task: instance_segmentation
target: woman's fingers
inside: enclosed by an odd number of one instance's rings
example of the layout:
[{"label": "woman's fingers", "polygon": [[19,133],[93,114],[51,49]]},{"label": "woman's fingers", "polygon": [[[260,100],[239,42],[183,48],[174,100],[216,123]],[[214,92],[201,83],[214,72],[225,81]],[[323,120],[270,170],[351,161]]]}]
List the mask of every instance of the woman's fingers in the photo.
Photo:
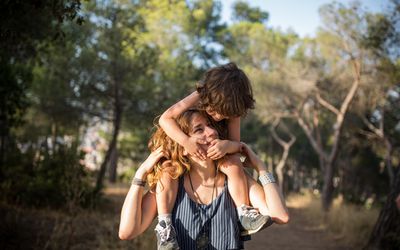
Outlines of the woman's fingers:
[{"label": "woman's fingers", "polygon": [[195,153],[195,157],[200,159],[203,160],[204,160],[204,158],[202,154],[198,151]]},{"label": "woman's fingers", "polygon": [[203,149],[199,149],[199,154],[200,152],[201,158],[202,160],[206,160],[207,155],[206,154],[206,153]]}]

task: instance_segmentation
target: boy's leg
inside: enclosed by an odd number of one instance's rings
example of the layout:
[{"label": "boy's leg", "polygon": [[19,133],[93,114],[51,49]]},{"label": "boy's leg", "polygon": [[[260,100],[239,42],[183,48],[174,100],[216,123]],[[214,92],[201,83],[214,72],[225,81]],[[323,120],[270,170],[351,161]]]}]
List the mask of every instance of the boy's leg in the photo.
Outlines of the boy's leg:
[{"label": "boy's leg", "polygon": [[264,191],[261,185],[256,182],[252,177],[247,174],[246,174],[248,186],[249,194],[250,205],[259,210],[262,215],[270,215],[269,210],[266,204],[265,195]]},{"label": "boy's leg", "polygon": [[158,243],[158,250],[171,249],[179,249],[178,243],[176,237],[176,233],[174,228],[172,224],[172,212],[176,198],[178,187],[178,180],[170,177],[168,173],[164,172],[161,177],[157,184],[156,191],[156,197],[158,216],[158,223],[155,229],[157,237]]},{"label": "boy's leg", "polygon": [[255,209],[249,206],[249,195],[247,179],[246,175],[244,171],[243,166],[238,155],[232,155],[227,157],[221,165],[220,170],[227,176],[228,180],[228,189],[233,200],[237,208],[239,219],[243,229],[242,235],[252,234],[258,231],[263,228],[264,224],[268,221],[269,217],[262,215]]},{"label": "boy's leg", "polygon": [[272,225],[273,221],[270,215],[269,209],[266,203],[266,199],[264,191],[261,185],[255,181],[252,177],[247,174],[246,174],[249,192],[249,198],[251,206],[258,210],[261,214],[267,218],[267,222],[259,229],[261,230]]},{"label": "boy's leg", "polygon": [[157,184],[156,191],[157,211],[159,216],[164,215],[171,214],[173,209],[176,198],[178,187],[178,179],[172,179],[168,173],[164,172],[161,177]]},{"label": "boy's leg", "polygon": [[228,177],[228,186],[229,192],[234,202],[236,207],[239,207],[244,204],[249,206],[249,200],[247,180],[242,164],[238,155],[228,155],[221,165],[219,169]]}]

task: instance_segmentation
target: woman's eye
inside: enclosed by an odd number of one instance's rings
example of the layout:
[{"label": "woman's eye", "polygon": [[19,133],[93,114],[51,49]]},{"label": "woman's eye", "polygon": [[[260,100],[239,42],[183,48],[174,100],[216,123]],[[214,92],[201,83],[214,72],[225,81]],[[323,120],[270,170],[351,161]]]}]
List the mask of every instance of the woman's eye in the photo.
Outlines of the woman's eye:
[{"label": "woman's eye", "polygon": [[195,133],[202,132],[202,129],[198,128],[200,129],[197,129],[193,132]]}]

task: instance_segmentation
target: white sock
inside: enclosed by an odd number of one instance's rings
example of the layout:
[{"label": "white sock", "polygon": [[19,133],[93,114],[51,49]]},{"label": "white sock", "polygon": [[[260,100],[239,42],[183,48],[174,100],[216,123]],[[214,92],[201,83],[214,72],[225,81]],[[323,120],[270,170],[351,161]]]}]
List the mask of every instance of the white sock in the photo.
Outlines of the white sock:
[{"label": "white sock", "polygon": [[239,217],[243,215],[243,209],[244,211],[243,206],[245,204],[243,204],[235,209],[237,209],[237,212]]},{"label": "white sock", "polygon": [[158,214],[158,219],[159,223],[161,221],[165,221],[167,225],[168,224],[171,224],[172,222],[172,214],[160,214],[159,216]]}]

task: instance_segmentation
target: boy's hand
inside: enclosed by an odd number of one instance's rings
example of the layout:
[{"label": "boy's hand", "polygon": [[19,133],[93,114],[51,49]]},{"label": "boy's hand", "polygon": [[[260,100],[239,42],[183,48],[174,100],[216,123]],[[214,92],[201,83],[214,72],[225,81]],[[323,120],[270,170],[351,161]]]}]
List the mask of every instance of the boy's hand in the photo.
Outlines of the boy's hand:
[{"label": "boy's hand", "polygon": [[194,137],[189,137],[188,140],[187,139],[184,145],[183,145],[185,149],[189,154],[198,158],[202,160],[206,160],[206,154],[205,150],[201,148],[199,144],[203,144],[204,145],[208,143],[204,140]]},{"label": "boy's hand", "polygon": [[267,169],[265,165],[262,161],[248,145],[244,143],[241,143],[242,147],[242,152],[246,157],[246,159],[244,163],[243,164],[244,166],[248,166],[253,168],[257,170],[258,172],[262,171],[266,171]]},{"label": "boy's hand", "polygon": [[211,158],[212,160],[216,160],[223,157],[224,156],[228,153],[234,153],[234,146],[231,141],[227,140],[214,139],[210,144],[210,146],[207,151],[207,157]]},{"label": "boy's hand", "polygon": [[140,175],[146,175],[150,173],[153,169],[155,165],[161,158],[165,156],[165,154],[161,147],[160,147],[155,150],[156,151],[151,152],[149,156],[147,158],[141,165],[137,171],[137,174]]}]

